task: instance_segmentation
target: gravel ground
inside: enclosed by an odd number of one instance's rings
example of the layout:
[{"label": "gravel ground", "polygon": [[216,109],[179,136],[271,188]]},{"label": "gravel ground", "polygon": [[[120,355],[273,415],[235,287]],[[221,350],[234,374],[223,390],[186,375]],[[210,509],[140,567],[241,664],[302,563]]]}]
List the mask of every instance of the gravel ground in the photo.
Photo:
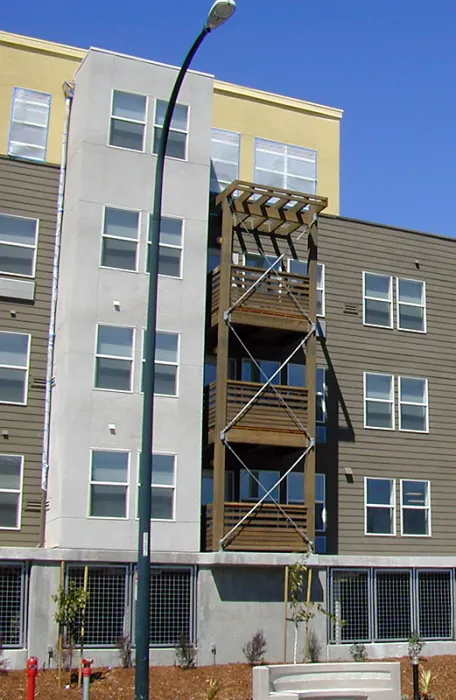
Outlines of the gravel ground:
[{"label": "gravel ground", "polygon": [[[172,667],[155,667],[151,670],[152,698],[156,700],[210,700],[209,690],[211,682],[218,681],[220,689],[213,700],[252,700],[251,681],[251,668],[245,664],[232,664],[197,668],[186,671]],[[94,671],[95,677],[92,683],[91,700],[134,700],[134,669],[102,669]],[[430,669],[435,676],[430,690],[436,700],[456,700],[456,656],[425,657],[421,662],[424,668]],[[37,681],[36,700],[74,700],[81,697],[81,690],[74,686],[66,688],[70,681],[69,674],[63,674],[63,688],[58,687],[56,670],[40,672]],[[26,672],[11,671],[0,675],[0,700],[26,700]],[[402,683],[402,692],[412,698],[412,670],[409,658],[401,659]]]}]

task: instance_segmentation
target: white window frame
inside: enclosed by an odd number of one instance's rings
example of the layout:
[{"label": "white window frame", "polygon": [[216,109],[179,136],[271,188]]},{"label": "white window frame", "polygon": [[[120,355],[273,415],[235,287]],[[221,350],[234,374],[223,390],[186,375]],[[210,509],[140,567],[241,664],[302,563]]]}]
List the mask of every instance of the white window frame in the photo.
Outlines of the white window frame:
[{"label": "white window frame", "polygon": [[[175,250],[180,250],[180,267],[179,276],[168,275],[158,272],[159,277],[178,280],[183,280],[184,246],[185,224],[186,220],[185,218],[172,215],[163,214],[161,219],[173,219],[181,222],[181,245],[179,246],[171,244],[159,242],[159,257],[162,248],[167,248]],[[147,275],[149,275],[147,265],[151,242],[149,238],[150,227],[153,215],[149,213],[148,223],[145,270]],[[160,258],[158,261],[158,267],[160,263]]]},{"label": "white window frame", "polygon": [[[392,275],[367,271],[363,271],[362,276],[363,307],[363,325],[371,327],[392,329],[394,327],[393,320],[393,298],[394,294],[393,287],[393,279]],[[366,322],[366,300],[376,301],[378,302],[389,303],[390,312],[389,315],[390,321],[389,325],[380,325]],[[389,299],[384,299],[372,296],[366,296],[366,275],[376,276],[378,277],[389,278],[390,282],[389,287]]]},{"label": "white window frame", "polygon": [[33,249],[34,253],[32,267],[32,273],[29,275],[0,270],[0,276],[15,277],[29,279],[34,279],[36,275],[36,268],[37,252],[40,220],[36,218],[15,215],[1,211],[0,212],[1,215],[6,217],[31,221],[35,221],[35,241],[34,245],[21,243],[13,243],[3,240],[0,233],[0,244],[13,247]]},{"label": "white window frame", "polygon": [[[316,438],[317,442],[326,443],[327,439],[328,420],[327,411],[327,378],[328,368],[321,366],[317,366],[316,370],[317,374],[316,381],[316,397],[321,396],[322,400],[322,409],[324,417],[323,421],[316,420]],[[319,391],[318,386],[318,371],[323,372],[323,391]],[[324,440],[318,438],[319,427],[321,431],[324,431]]]},{"label": "white window frame", "polygon": [[[370,537],[395,537],[397,533],[397,524],[396,522],[397,518],[396,509],[396,478],[365,476],[364,479],[364,535]],[[393,528],[391,533],[369,533],[367,530],[367,511],[368,507],[378,508],[382,508],[390,510],[392,509],[392,520]],[[392,487],[391,491],[392,495],[392,503],[389,505],[381,504],[367,503],[367,484],[369,479],[392,482]]]},{"label": "white window frame", "polygon": [[[394,431],[396,426],[395,415],[395,376],[392,374],[382,372],[370,371],[363,371],[363,393],[364,415],[364,428],[367,429],[375,430]],[[392,427],[372,426],[367,425],[367,402],[369,401],[374,402],[389,403],[391,404],[392,418]],[[367,375],[378,375],[391,377],[392,381],[391,388],[391,400],[381,399],[371,399],[367,398],[366,389],[367,391]]]},{"label": "white window frame", "polygon": [[20,531],[22,526],[22,513],[23,491],[24,463],[24,455],[21,455],[9,453],[1,453],[0,456],[11,457],[20,457],[21,460],[20,465],[20,485],[19,489],[10,489],[0,488],[0,493],[9,493],[18,494],[18,509],[17,516],[16,527],[4,527],[0,526],[0,531]]},{"label": "white window frame", "polygon": [[[183,159],[165,154],[165,158],[179,162],[188,162],[189,141],[190,127],[190,114],[191,110],[190,105],[183,102],[176,102],[177,105],[187,108],[187,121],[186,130],[178,129],[170,127],[169,132],[181,133],[186,135],[185,144],[185,156]],[[156,97],[154,103],[154,111],[152,135],[152,142],[151,147],[152,155],[158,155],[154,152],[155,128],[162,129],[163,127],[157,124],[157,107],[159,101],[168,104],[169,100]]]},{"label": "white window frame", "polygon": [[[98,322],[95,329],[95,350],[94,354],[95,358],[94,369],[93,390],[127,394],[133,393],[134,387],[135,364],[134,360],[136,337],[136,329],[131,326],[125,326],[117,324]],[[106,359],[131,361],[130,389],[111,389],[96,386],[97,372],[97,358],[100,357]],[[115,356],[107,355],[98,353],[98,332],[100,326],[106,326],[116,328],[124,328],[133,331],[132,336],[132,342],[131,357]]]},{"label": "white window frame", "polygon": [[[410,479],[400,479],[400,514],[401,536],[419,538],[428,537],[432,537],[431,514],[431,484],[430,480],[408,478]],[[428,530],[427,534],[414,534],[404,533],[403,524],[403,510],[416,510],[427,511]],[[404,482],[410,482],[427,483],[426,506],[404,506],[403,499],[403,486]]]},{"label": "white window frame", "polygon": [[[402,432],[408,432],[422,434],[429,434],[429,405],[428,382],[428,378],[414,377],[407,375],[402,375],[398,377],[398,400],[399,422],[399,430]],[[402,405],[408,405],[424,407],[426,408],[425,417],[425,422],[426,426],[424,430],[416,430],[404,428],[402,426],[402,410],[401,412]],[[402,379],[410,379],[423,381],[425,385],[425,402],[417,402],[403,401],[401,397],[402,391]]]},{"label": "white window frame", "polygon": [[[155,485],[152,480],[153,478],[153,471],[152,469],[151,484],[151,500],[152,498],[152,488],[158,488],[170,490],[172,489],[173,493],[173,511],[172,518],[151,518],[151,522],[156,522],[169,523],[176,522],[176,516],[177,506],[176,502],[177,494],[177,478],[178,456],[176,452],[168,452],[161,450],[153,451],[152,459],[154,455],[163,456],[169,456],[174,458],[173,463],[173,485]],[[139,520],[139,504],[140,468],[141,452],[138,451],[137,458],[137,497],[136,520]]]},{"label": "white window frame", "polygon": [[[107,138],[107,146],[125,151],[136,153],[145,153],[146,147],[147,118],[149,105],[148,104],[149,100],[148,96],[141,93],[130,90],[126,90],[113,88],[111,94],[111,104]],[[111,120],[114,119],[130,123],[139,124],[144,126],[142,145],[142,150],[133,149],[122,146],[115,145],[110,143],[111,131]],[[113,114],[114,100],[114,96],[115,92],[129,94],[145,98],[145,104],[144,121],[123,117],[118,117]]]},{"label": "white window frame", "polygon": [[[317,317],[321,318],[325,318],[326,305],[325,282],[325,263],[319,262],[317,260],[317,284],[316,289],[321,292],[322,298],[322,313],[317,313]],[[287,271],[289,274],[293,274],[290,268],[293,261],[304,263],[307,265],[307,261],[299,258],[287,258]],[[321,269],[321,285],[318,284],[318,269]]]},{"label": "white window frame", "polygon": [[[101,237],[100,260],[100,268],[114,270],[117,272],[121,272],[134,273],[138,272],[138,252],[140,235],[142,223],[142,212],[138,210],[115,206],[107,205],[103,205],[102,212]],[[105,238],[108,238],[112,240],[121,240],[129,242],[136,242],[135,267],[133,270],[124,268],[120,268],[103,265],[103,243]],[[107,209],[115,209],[121,211],[127,211],[139,214],[138,215],[138,222],[137,235],[136,239],[129,238],[121,236],[114,236],[109,234],[105,234],[106,212]]]},{"label": "white window frame", "polygon": [[[8,156],[15,159],[36,162],[46,162],[49,138],[50,116],[52,104],[52,94],[39,90],[14,86],[13,89],[13,95],[8,136]],[[21,122],[19,123],[33,125],[45,129],[46,133],[45,145],[43,147],[30,143],[13,141],[19,144],[19,143],[38,150],[43,153],[43,157],[33,158],[10,153],[11,136],[13,124],[17,122],[14,118],[15,97],[16,91],[23,90],[29,93],[36,93],[50,97],[49,101],[46,126],[30,123],[32,122]]]},{"label": "white window frame", "polygon": [[[254,146],[254,165],[255,181],[257,171],[265,172],[266,173],[273,172],[284,176],[285,184],[284,189],[294,191],[296,191],[288,186],[288,177],[295,177],[304,181],[314,183],[315,189],[315,195],[318,191],[318,150],[302,146],[260,137],[255,137]],[[312,162],[305,158],[300,158],[296,156],[288,155],[288,148],[298,148],[306,151],[310,151],[314,153],[316,157],[315,162],[315,178],[311,179],[306,177],[292,174],[288,172],[287,166],[288,158],[310,162]],[[284,172],[277,170],[271,170],[260,167],[257,166],[257,156],[258,150],[266,153],[271,153],[274,155],[278,155],[277,153],[260,148],[258,149],[258,142],[260,141],[267,142],[285,147],[283,156],[285,161],[285,168]],[[263,180],[257,184],[266,184]],[[307,193],[312,195],[312,192]]]},{"label": "white window frame", "polygon": [[23,406],[27,405],[28,398],[29,380],[30,365],[31,343],[32,335],[25,333],[18,333],[14,331],[0,331],[0,335],[4,334],[25,336],[28,338],[27,351],[27,362],[25,366],[12,365],[0,364],[0,368],[16,370],[25,370],[25,381],[24,402],[18,402],[2,401],[0,398],[0,405],[18,405]]},{"label": "white window frame", "polygon": [[[236,162],[225,160],[217,159],[213,158],[211,152],[211,163],[214,161],[219,163],[223,163],[227,164],[231,166],[235,165],[237,173],[235,178],[235,180],[239,179],[240,160],[241,140],[241,134],[238,132],[225,129],[221,129],[217,127],[213,127],[211,131],[211,147],[214,142],[217,143],[227,144],[228,142],[214,137],[214,130],[225,133],[229,134],[233,134],[238,137],[237,154],[237,160]],[[220,183],[217,179],[217,184],[222,186],[217,192],[222,191],[231,183],[223,180]],[[212,183],[213,181],[211,177],[211,191],[216,191],[212,189]]]},{"label": "white window frame", "polygon": [[[178,336],[177,347],[177,362],[167,362],[155,360],[155,364],[167,365],[176,367],[176,394],[162,394],[154,392],[154,396],[159,396],[167,398],[179,398],[180,361],[181,339],[181,332],[164,330],[156,328],[156,334],[160,333],[167,334],[176,335]],[[143,393],[143,378],[145,363],[145,337],[146,329],[142,328],[142,333],[141,366],[140,393]],[[166,454],[161,452],[158,454]]]},{"label": "white window frame", "polygon": [[[396,277],[396,297],[397,301],[396,310],[397,326],[398,330],[406,332],[423,334],[427,334],[427,308],[426,285],[426,281],[402,277]],[[400,327],[400,306],[406,306],[419,308],[423,309],[423,330],[419,330],[404,328]],[[420,283],[422,286],[422,303],[420,304],[409,302],[401,302],[399,296],[399,282],[402,281]]]},{"label": "white window frame", "polygon": [[[117,448],[107,448],[102,447],[98,448],[90,448],[89,473],[89,482],[88,499],[87,518],[95,520],[125,521],[129,519],[130,484],[131,462],[131,451],[129,450]],[[92,485],[122,487],[126,487],[126,492],[125,496],[126,500],[126,515],[122,517],[120,516],[101,516],[91,515],[92,489]],[[119,452],[128,455],[127,464],[127,478],[126,482],[120,482],[98,481],[93,480],[92,476],[93,454],[95,452]]]}]

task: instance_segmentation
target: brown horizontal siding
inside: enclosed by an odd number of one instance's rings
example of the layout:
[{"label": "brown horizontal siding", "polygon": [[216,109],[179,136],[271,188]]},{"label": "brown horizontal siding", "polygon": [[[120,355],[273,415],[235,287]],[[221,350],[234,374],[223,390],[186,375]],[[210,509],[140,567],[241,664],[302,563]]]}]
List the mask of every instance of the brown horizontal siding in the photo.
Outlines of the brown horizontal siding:
[{"label": "brown horizontal siding", "polygon": [[[24,454],[24,476],[21,527],[20,532],[0,530],[0,546],[35,546],[40,543],[41,529],[41,513],[27,510],[28,503],[42,502],[41,479],[41,465],[44,422],[44,407],[45,391],[44,386],[34,387],[34,379],[45,380],[46,374],[51,288],[56,222],[56,210],[59,169],[55,167],[22,162],[0,157],[0,213],[39,218],[38,241],[34,302],[26,302],[19,300],[0,300],[0,330],[31,334],[31,349],[27,406],[21,406],[0,404],[0,453]],[[8,436],[3,437],[3,431],[8,431]]]},{"label": "brown horizontal siding", "polygon": [[[456,241],[354,221],[322,216],[319,225],[319,260],[326,265],[326,288],[327,354],[336,379],[329,377],[329,444],[319,452],[319,469],[328,473],[328,526],[332,534],[333,550],[343,554],[425,554],[443,555],[456,553],[456,527],[453,516],[456,488],[455,456],[456,452],[456,350],[453,327],[456,316]],[[427,378],[429,390],[429,434],[400,432],[398,428],[397,383],[395,389],[396,430],[392,431],[364,429],[363,375],[366,371]],[[425,281],[427,300],[427,334],[421,334],[364,326],[362,318],[362,271],[379,273]],[[397,479],[397,535],[393,537],[364,536],[364,476],[380,476]],[[431,481],[432,536],[428,538],[400,536],[399,483],[400,479],[427,479]],[[358,315],[344,313],[345,304],[356,305]],[[344,475],[347,467],[353,469],[353,484]],[[318,363],[325,364],[326,359],[320,346]],[[396,326],[396,302],[394,308],[394,325]]]}]

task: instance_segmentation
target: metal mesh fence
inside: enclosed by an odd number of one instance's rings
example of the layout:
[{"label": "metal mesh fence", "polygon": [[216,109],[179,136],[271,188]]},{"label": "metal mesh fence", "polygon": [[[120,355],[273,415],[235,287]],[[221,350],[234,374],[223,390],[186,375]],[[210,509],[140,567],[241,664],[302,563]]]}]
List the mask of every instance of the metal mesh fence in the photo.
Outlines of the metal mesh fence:
[{"label": "metal mesh fence", "polygon": [[[127,592],[127,569],[125,566],[88,567],[88,591],[89,595],[85,618],[84,633],[84,645],[110,647],[115,646],[120,637],[125,634],[125,627]],[[69,566],[68,571],[68,580],[74,581],[78,586],[83,587],[84,583],[84,566]]]},{"label": "metal mesh fence", "polygon": [[379,641],[396,640],[407,640],[412,632],[411,615],[411,571],[387,571],[377,570],[375,574],[376,637]]},{"label": "metal mesh fence", "polygon": [[452,606],[453,602],[452,591],[452,573],[449,569],[439,571],[417,571],[418,589],[418,630],[421,637],[428,639],[451,639],[453,635],[453,617]]},{"label": "metal mesh fence", "polygon": [[193,626],[192,622],[193,614],[193,578],[191,569],[169,569],[152,567],[151,574],[151,618],[150,641],[151,646],[175,646],[179,639],[180,635],[184,635],[188,641],[193,641]]},{"label": "metal mesh fence", "polygon": [[369,583],[367,571],[339,570],[332,572],[331,613],[334,617],[331,624],[331,642],[338,643],[348,641],[365,641],[369,639]]},{"label": "metal mesh fence", "polygon": [[23,642],[22,635],[24,611],[24,569],[23,565],[6,565],[0,564],[0,635],[2,643],[4,647],[21,647]]}]

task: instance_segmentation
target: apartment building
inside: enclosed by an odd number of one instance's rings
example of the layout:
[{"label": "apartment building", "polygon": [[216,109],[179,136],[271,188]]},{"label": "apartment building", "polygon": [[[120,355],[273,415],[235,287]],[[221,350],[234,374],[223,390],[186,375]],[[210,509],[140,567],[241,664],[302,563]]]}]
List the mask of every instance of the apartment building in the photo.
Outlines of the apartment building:
[{"label": "apartment building", "polygon": [[[44,500],[41,485],[46,472],[50,398],[50,386],[47,368],[51,349],[49,336],[55,266],[55,248],[59,184],[59,167],[65,108],[65,97],[62,87],[64,80],[73,77],[67,66],[77,51],[68,49],[62,61],[58,48],[33,39],[27,39],[0,32],[0,248],[0,333],[1,373],[0,410],[3,442],[0,458],[0,547],[41,546],[44,538]],[[22,572],[17,572],[18,581]]]},{"label": "apartment building", "polygon": [[[314,593],[343,625],[318,616],[313,623],[329,658],[347,658],[351,642],[366,642],[372,656],[401,654],[412,628],[427,640],[427,654],[450,651],[454,642],[454,583],[456,564],[449,514],[452,498],[451,360],[452,271],[456,252],[454,240],[344,218],[339,215],[339,152],[340,110],[217,81],[211,76],[191,71],[185,81],[173,123],[166,167],[160,262],[152,507],[151,661],[173,664],[175,641],[182,631],[198,645],[200,663],[242,660],[242,646],[262,623],[272,661],[290,657],[293,631],[285,616],[285,570],[306,552],[314,570]],[[37,197],[38,173],[53,173],[53,189],[47,184],[46,220],[43,201],[29,217],[40,218],[36,278],[0,273],[5,290],[2,333],[31,334],[29,399],[17,412],[38,411],[15,434],[10,405],[4,407],[5,504],[23,501],[21,530],[0,529],[0,629],[11,664],[22,668],[29,653],[42,658],[57,640],[51,600],[63,577],[83,583],[86,566],[90,594],[84,639],[96,663],[117,663],[116,641],[122,633],[134,635],[138,471],[142,404],[143,333],[146,319],[147,254],[157,140],[176,67],[96,49],[87,51],[5,36],[7,50],[20,52],[19,66],[36,62],[37,71],[8,78],[10,106],[19,87],[51,95],[46,141],[41,132],[24,153],[10,154],[10,128],[4,130],[4,166],[34,174],[20,201],[8,175],[4,215],[30,213]],[[54,246],[63,208],[53,363],[48,365]],[[74,91],[67,92],[68,142],[62,169],[58,169],[65,130],[65,81],[74,83]],[[12,457],[24,457],[23,488],[12,479]],[[50,222],[39,281],[42,220]],[[34,283],[37,301],[10,296]],[[38,315],[39,285],[47,284],[47,295]],[[29,506],[46,501],[45,529],[43,513]],[[52,403],[46,403],[46,376],[52,389]],[[7,372],[28,369],[5,362]],[[51,406],[47,456],[47,406]],[[33,536],[24,528],[34,517]],[[57,197],[65,182],[63,207]]]}]

